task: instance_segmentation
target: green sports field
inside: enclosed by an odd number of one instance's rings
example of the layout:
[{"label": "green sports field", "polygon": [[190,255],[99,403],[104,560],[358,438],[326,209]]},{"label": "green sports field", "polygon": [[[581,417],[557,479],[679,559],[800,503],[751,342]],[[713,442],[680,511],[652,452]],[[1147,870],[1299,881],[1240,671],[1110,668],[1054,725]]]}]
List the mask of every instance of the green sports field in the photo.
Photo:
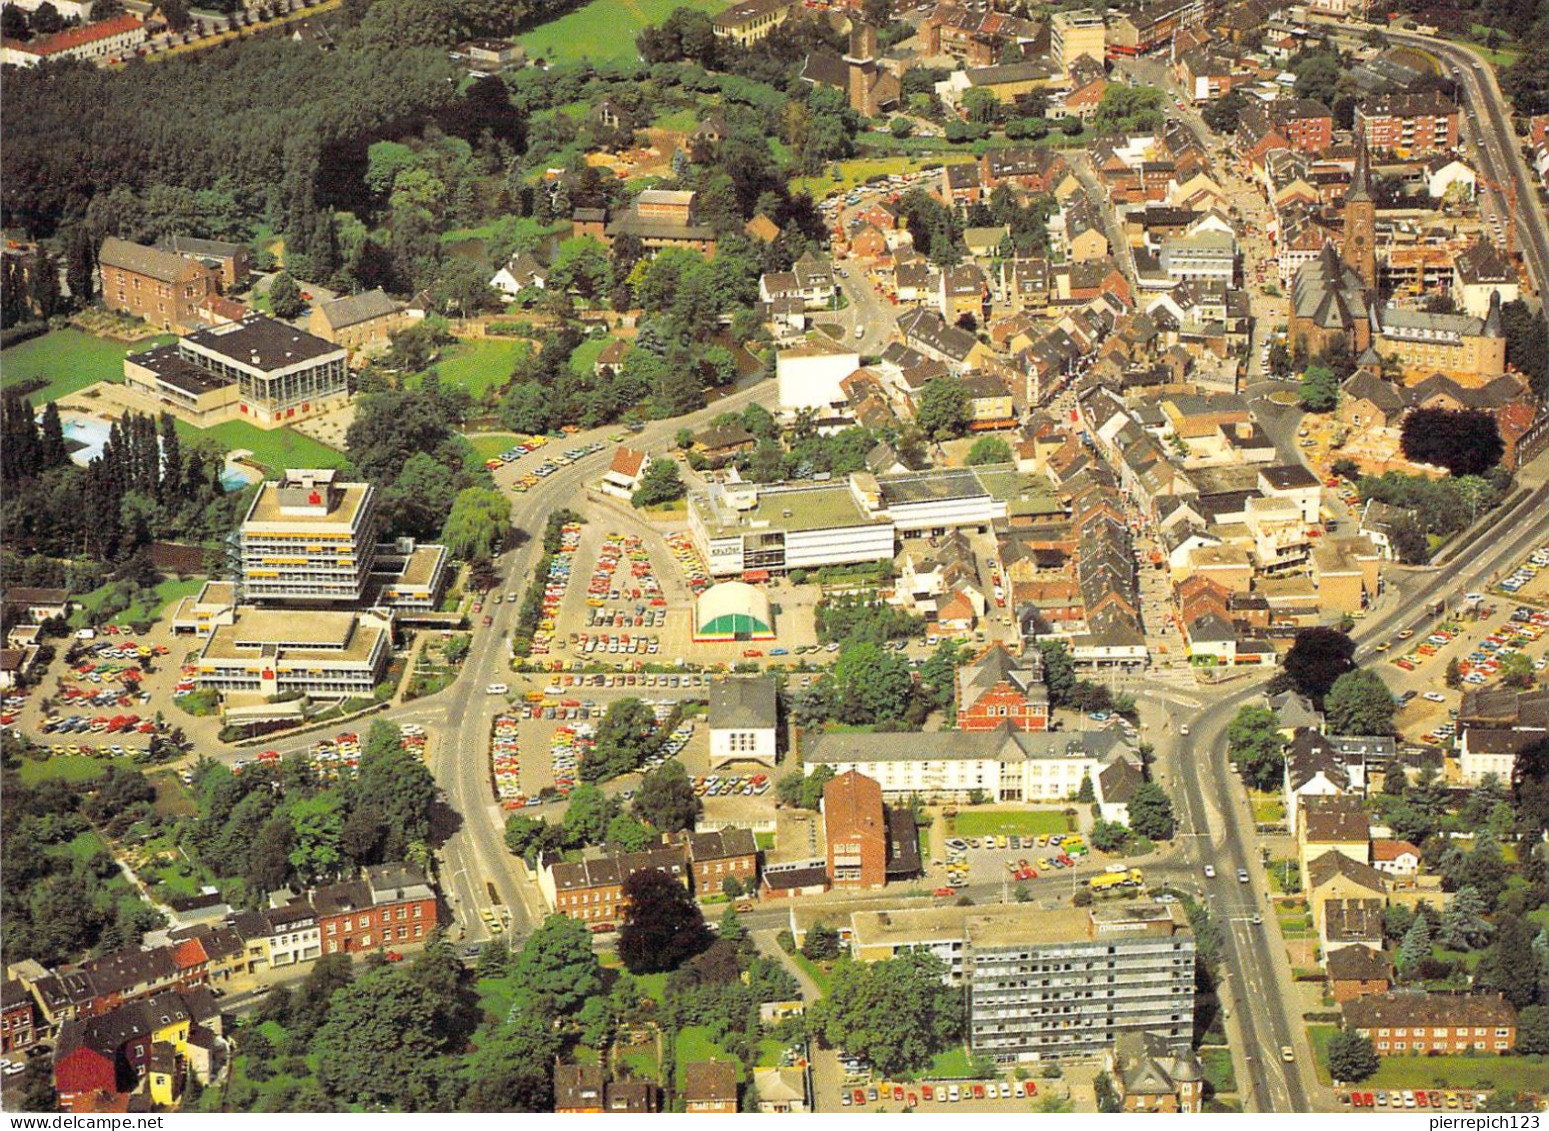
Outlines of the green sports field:
[{"label": "green sports field", "polygon": [[557,62],[569,62],[587,58],[595,62],[636,59],[635,37],[646,26],[662,23],[676,7],[688,7],[714,14],[729,5],[721,0],[594,0],[589,4],[558,19],[540,26],[518,37],[530,57]]},{"label": "green sports field", "polygon": [[227,451],[244,450],[252,452],[252,460],[273,473],[289,468],[342,468],[347,461],[344,453],[289,428],[264,430],[244,421],[230,421],[208,428],[199,428],[178,420],[175,427],[183,440],[214,439]]}]

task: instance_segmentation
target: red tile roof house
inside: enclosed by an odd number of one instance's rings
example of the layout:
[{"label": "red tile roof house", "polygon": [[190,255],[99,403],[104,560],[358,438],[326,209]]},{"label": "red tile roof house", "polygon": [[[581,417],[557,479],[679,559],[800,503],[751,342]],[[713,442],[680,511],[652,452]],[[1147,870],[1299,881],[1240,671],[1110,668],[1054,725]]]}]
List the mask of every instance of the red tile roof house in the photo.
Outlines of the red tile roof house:
[{"label": "red tile roof house", "polygon": [[616,450],[611,465],[601,480],[600,489],[605,493],[628,500],[639,486],[644,474],[650,463],[650,457],[643,451],[621,446]]},{"label": "red tile roof house", "polygon": [[1387,874],[1397,876],[1413,876],[1419,873],[1421,862],[1420,850],[1409,842],[1400,840],[1376,839],[1371,844],[1372,857],[1371,862],[1376,869]]},{"label": "red tile roof house", "polygon": [[318,888],[312,895],[325,953],[345,953],[425,942],[437,925],[436,895],[419,872],[404,865],[383,865],[364,869],[361,879]]},{"label": "red tile roof house", "polygon": [[960,668],[957,674],[957,728],[966,731],[992,730],[1009,721],[1015,729],[1023,731],[1045,731],[1049,724],[1049,702],[1041,665],[1035,654],[1017,660],[1002,646],[996,643],[975,661]]}]

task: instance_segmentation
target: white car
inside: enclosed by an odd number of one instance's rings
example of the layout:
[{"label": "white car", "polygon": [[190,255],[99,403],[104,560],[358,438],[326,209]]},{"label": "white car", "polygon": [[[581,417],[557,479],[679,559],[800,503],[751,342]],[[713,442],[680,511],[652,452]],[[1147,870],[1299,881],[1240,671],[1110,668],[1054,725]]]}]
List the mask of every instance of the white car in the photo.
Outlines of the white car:
[{"label": "white car", "polygon": [[495,695],[503,694],[507,693],[509,689],[507,684],[503,683],[492,683],[486,686],[486,694]]},{"label": "white car", "polygon": [[1216,875],[1216,871],[1213,865],[1209,864],[1205,864],[1203,870],[1204,876],[1208,879],[1213,879]]},{"label": "white car", "polygon": [[1439,703],[1445,702],[1445,696],[1438,692],[1431,691],[1426,693],[1421,697],[1428,701]]}]

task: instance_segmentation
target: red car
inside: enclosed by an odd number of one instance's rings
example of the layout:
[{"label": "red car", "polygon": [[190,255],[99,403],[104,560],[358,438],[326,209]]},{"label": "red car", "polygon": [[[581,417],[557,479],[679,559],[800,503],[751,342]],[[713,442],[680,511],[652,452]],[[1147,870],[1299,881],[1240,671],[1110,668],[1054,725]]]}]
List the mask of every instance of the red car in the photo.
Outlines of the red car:
[{"label": "red car", "polygon": [[934,890],[933,895],[937,897],[950,897],[954,895],[954,890],[950,887],[941,887]]},{"label": "red car", "polygon": [[895,1102],[903,1102],[905,1095],[903,1087],[895,1084],[892,1090],[893,1098]]},{"label": "red car", "polygon": [[864,1105],[866,1102],[866,1094],[864,1090],[859,1088],[852,1089],[852,1099],[855,1105]]},{"label": "red car", "polygon": [[927,1084],[921,1084],[921,1096],[926,1101],[932,1101],[934,1098],[934,1093],[931,1085]]},{"label": "red car", "polygon": [[908,1107],[919,1107],[919,1098],[917,1094],[913,1092],[908,1092],[906,1102]]},{"label": "red car", "polygon": [[404,957],[401,953],[390,950],[385,953],[386,962],[395,963],[403,961]]},{"label": "red car", "polygon": [[984,1084],[974,1084],[974,1099],[981,1100],[984,1098]]}]

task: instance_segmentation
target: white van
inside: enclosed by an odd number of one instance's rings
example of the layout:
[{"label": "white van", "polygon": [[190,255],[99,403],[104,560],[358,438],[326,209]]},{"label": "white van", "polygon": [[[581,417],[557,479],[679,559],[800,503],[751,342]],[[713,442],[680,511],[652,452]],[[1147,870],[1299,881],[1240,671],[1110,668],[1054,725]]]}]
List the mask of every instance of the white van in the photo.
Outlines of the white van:
[{"label": "white van", "polygon": [[486,686],[486,694],[495,695],[507,693],[509,689],[507,684],[503,683],[493,683]]}]

